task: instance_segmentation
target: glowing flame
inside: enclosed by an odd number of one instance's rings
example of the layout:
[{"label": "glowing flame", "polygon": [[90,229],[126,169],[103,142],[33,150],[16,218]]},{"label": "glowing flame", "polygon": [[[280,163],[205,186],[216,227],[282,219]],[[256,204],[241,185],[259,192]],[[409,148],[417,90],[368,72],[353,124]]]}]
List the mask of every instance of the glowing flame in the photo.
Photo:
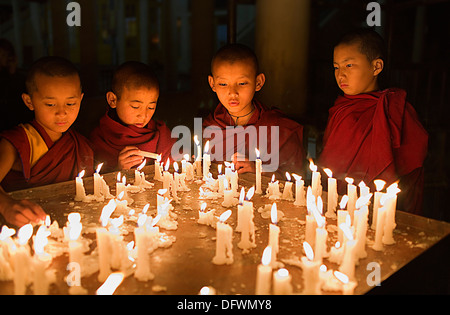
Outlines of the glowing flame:
[{"label": "glowing flame", "polygon": [[157,162],[159,163],[160,162],[162,158],[161,154],[157,156]]},{"label": "glowing flame", "polygon": [[271,246],[267,246],[264,251],[262,257],[261,262],[264,266],[268,266],[270,263],[271,262],[272,250]]},{"label": "glowing flame", "polygon": [[161,214],[156,215],[158,216],[154,216],[156,217],[152,219],[151,223],[151,227],[153,227],[158,223],[161,218]]},{"label": "glowing flame", "polygon": [[14,229],[11,229],[6,226],[7,225],[3,225],[3,226],[0,233],[0,241],[3,241],[9,237],[13,236],[16,232]]},{"label": "glowing flame", "polygon": [[359,209],[364,206],[368,204],[373,194],[371,193],[366,195],[365,195],[357,199],[356,204],[356,208]]},{"label": "glowing flame", "polygon": [[194,142],[198,147],[199,143],[198,137],[196,134],[194,137]]},{"label": "glowing flame", "polygon": [[353,240],[353,235],[350,229],[350,225],[346,223],[341,223],[339,226],[344,233],[347,239],[352,240]]},{"label": "glowing flame", "polygon": [[271,179],[271,183],[274,183],[275,181],[275,174],[273,174]]},{"label": "glowing flame", "polygon": [[253,196],[255,191],[255,187],[253,185],[248,191],[246,195],[246,200],[250,201]]},{"label": "glowing flame", "polygon": [[308,242],[304,241],[306,242],[303,242],[303,248],[305,252],[306,256],[309,259],[307,260],[313,261],[314,259],[314,254],[313,250]]},{"label": "glowing flame", "polygon": [[164,170],[167,172],[170,166],[170,158],[168,158],[164,166]]},{"label": "glowing flame", "polygon": [[207,205],[207,204],[203,202],[204,203],[202,203],[200,208],[201,212],[205,212]]},{"label": "glowing flame", "polygon": [[142,227],[145,223],[147,219],[147,215],[145,214],[140,214],[138,219],[137,221],[138,227]]},{"label": "glowing flame", "polygon": [[260,159],[260,151],[256,148],[255,147],[256,158],[259,159]]},{"label": "glowing flame", "polygon": [[121,180],[121,172],[119,171],[117,175],[117,182],[120,182]]},{"label": "glowing flame", "polygon": [[103,286],[100,286],[96,292],[97,295],[112,295],[118,287],[122,282],[124,278],[124,274],[121,272],[115,272],[117,273],[112,273],[102,285]]},{"label": "glowing flame", "polygon": [[296,181],[300,181],[302,178],[303,177],[293,173],[292,175]]},{"label": "glowing flame", "polygon": [[357,185],[361,188],[367,187],[365,183],[363,182],[365,181],[362,181]]},{"label": "glowing flame", "polygon": [[272,207],[271,208],[271,220],[273,224],[277,224],[278,220],[277,222],[277,207],[276,203],[273,203]]},{"label": "glowing flame", "polygon": [[51,220],[49,215],[47,215],[45,219],[44,224],[47,228],[48,227],[51,225]]},{"label": "glowing flame", "polygon": [[17,233],[18,239],[20,245],[25,245],[28,241],[32,235],[33,231],[33,228],[31,224],[26,224],[19,229]]},{"label": "glowing flame", "polygon": [[145,214],[146,214],[149,208],[150,204],[146,204],[143,208],[142,213]]},{"label": "glowing flame", "polygon": [[85,174],[85,170],[83,170],[78,174],[78,178],[82,178]]},{"label": "glowing flame", "polygon": [[201,295],[214,295],[215,293],[215,292],[214,288],[207,286],[203,286],[205,287],[202,287],[199,293]]},{"label": "glowing flame", "polygon": [[158,193],[158,195],[162,196],[166,194],[168,190],[166,189],[159,189],[157,193]]},{"label": "glowing flame", "polygon": [[178,173],[179,170],[178,163],[176,162],[173,163],[174,169],[174,171]]},{"label": "glowing flame", "polygon": [[321,228],[323,227],[325,223],[325,219],[324,218],[319,212],[316,207],[313,207],[312,209],[312,213],[316,221],[319,228]]},{"label": "glowing flame", "polygon": [[209,140],[208,140],[205,145],[204,149],[204,153],[207,154],[209,151]]},{"label": "glowing flame", "polygon": [[347,284],[349,281],[349,277],[346,275],[338,271],[334,271],[334,274],[336,278],[344,284]]},{"label": "glowing flame", "polygon": [[332,178],[333,173],[332,172],[329,168],[325,168],[324,171],[330,179],[331,178]]},{"label": "glowing flame", "polygon": [[96,170],[96,174],[97,172],[99,174],[101,169],[103,165],[103,163],[101,163],[97,166]]},{"label": "glowing flame", "polygon": [[323,202],[321,196],[318,196],[317,201],[317,209],[318,211],[322,216],[323,212]]},{"label": "glowing flame", "polygon": [[386,192],[388,195],[392,195],[393,196],[397,194],[401,191],[398,187],[398,183],[394,183],[388,187],[386,191]]},{"label": "glowing flame", "polygon": [[340,204],[339,204],[341,209],[345,209],[346,206],[349,199],[350,198],[346,195],[342,196]]},{"label": "glowing flame", "polygon": [[122,191],[118,196],[118,200],[122,200],[124,196],[125,192],[126,191]]},{"label": "glowing flame", "polygon": [[322,264],[319,268],[320,271],[324,273],[327,272],[327,268],[326,265]]},{"label": "glowing flame", "polygon": [[114,211],[117,205],[113,198],[108,203],[102,210],[102,212],[100,217],[100,221],[102,224],[102,226],[106,226],[111,215]]},{"label": "glowing flame", "polygon": [[184,160],[189,161],[190,159],[190,158],[189,154],[186,154],[183,156]]},{"label": "glowing flame", "polygon": [[48,240],[47,238],[50,234],[50,233],[46,228],[45,226],[40,226],[34,238],[34,250],[36,254],[44,254],[44,249],[47,244],[48,244]]},{"label": "glowing flame", "polygon": [[287,278],[289,275],[289,273],[287,269],[283,268],[282,268],[277,271],[277,275],[281,278]]},{"label": "glowing flame", "polygon": [[346,177],[345,180],[348,184],[352,185],[354,181],[354,179],[352,178]]},{"label": "glowing flame", "polygon": [[221,175],[222,173],[222,164],[218,165],[218,174]]},{"label": "glowing flame", "polygon": [[124,222],[124,218],[122,214],[121,216],[117,218],[111,219],[111,225],[114,229],[118,229],[123,223]]},{"label": "glowing flame", "polygon": [[239,200],[239,204],[241,204],[242,206],[245,196],[245,190],[243,186],[241,189]]},{"label": "glowing flame", "polygon": [[225,188],[223,189],[228,190],[228,186],[229,184],[227,179],[225,177],[223,181],[224,187]]},{"label": "glowing flame", "polygon": [[334,246],[336,249],[339,249],[341,245],[339,241],[337,241]]},{"label": "glowing flame", "polygon": [[376,179],[378,180],[374,180],[374,183],[377,191],[380,192],[384,187],[386,183],[384,180],[382,180]]},{"label": "glowing flame", "polygon": [[143,159],[145,160],[141,163],[142,164],[138,166],[137,169],[139,171],[141,171],[144,167],[146,164],[146,159]]},{"label": "glowing flame", "polygon": [[80,223],[81,219],[81,215],[78,213],[70,213],[68,216],[68,236],[70,240],[75,241],[78,239],[81,233],[82,228],[82,224]]},{"label": "glowing flame", "polygon": [[287,181],[291,182],[289,181],[291,181],[291,177],[289,173],[287,172],[285,173]]},{"label": "glowing flame", "polygon": [[122,178],[122,182],[125,186],[126,182],[126,176],[123,176]]},{"label": "glowing flame", "polygon": [[232,212],[231,210],[228,210],[222,214],[219,219],[221,223],[222,222],[223,223],[231,216]]},{"label": "glowing flame", "polygon": [[312,159],[308,160],[310,161],[310,163],[309,167],[312,172],[316,172],[317,171],[317,167],[314,163]]}]

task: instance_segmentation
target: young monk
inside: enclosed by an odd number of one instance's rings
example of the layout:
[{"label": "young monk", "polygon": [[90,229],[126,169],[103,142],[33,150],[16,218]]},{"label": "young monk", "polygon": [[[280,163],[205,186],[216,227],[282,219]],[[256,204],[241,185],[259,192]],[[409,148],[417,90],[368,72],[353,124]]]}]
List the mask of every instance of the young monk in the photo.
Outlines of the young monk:
[{"label": "young monk", "polygon": [[[208,78],[211,89],[215,92],[220,102],[213,113],[206,118],[203,123],[204,128],[216,129],[220,131],[219,136],[209,137],[204,134],[204,141],[210,140],[212,146],[216,151],[220,149],[223,154],[217,158],[223,161],[230,161],[231,155],[238,173],[255,172],[255,163],[251,156],[255,157],[255,148],[261,151],[261,158],[263,166],[268,165],[268,171],[282,173],[284,179],[284,172],[295,173],[299,174],[303,172],[303,164],[305,157],[303,145],[303,126],[285,116],[279,109],[270,109],[254,98],[255,93],[261,90],[265,82],[265,75],[259,71],[259,67],[257,57],[251,49],[241,44],[230,44],[221,48],[212,59],[211,68],[211,74]],[[242,126],[240,137],[229,132],[235,126]],[[226,145],[231,142],[235,146]]]},{"label": "young monk", "polygon": [[93,131],[90,137],[95,153],[96,161],[105,163],[103,168],[110,171],[120,169],[129,169],[141,165],[145,158],[139,154],[140,150],[148,152],[160,154],[164,163],[170,158],[172,145],[176,140],[171,138],[171,131],[163,122],[152,119],[155,112],[159,95],[159,84],[157,78],[149,66],[139,62],[130,61],[123,64],[115,71],[112,81],[112,90],[105,95],[110,107],[106,114],[101,118],[99,124]]},{"label": "young monk", "polygon": [[23,94],[22,98],[26,106],[34,112],[35,119],[29,123],[19,125],[13,129],[5,131],[0,134],[0,180],[2,188],[0,188],[0,212],[9,223],[18,226],[45,219],[45,213],[40,206],[26,200],[14,200],[4,192],[70,180],[74,179],[80,171],[85,170],[88,175],[93,173],[93,152],[86,138],[69,128],[76,120],[83,96],[79,74],[72,63],[59,57],[44,57],[33,64],[29,71],[26,81],[27,93]]},{"label": "young monk", "polygon": [[[373,30],[358,30],[343,37],[334,49],[334,65],[336,82],[344,94],[338,97],[334,105],[329,111],[329,117],[324,136],[324,147],[319,160],[321,166],[330,168],[339,180],[347,176],[354,178],[357,185],[361,180],[371,186],[374,179],[384,179],[388,185],[399,180],[399,187],[402,191],[399,195],[399,209],[416,213],[420,212],[422,202],[423,180],[423,163],[427,153],[428,134],[422,126],[413,107],[406,100],[406,91],[396,88],[380,90],[378,79],[384,68],[384,40]],[[339,187],[346,187],[345,182]]]}]

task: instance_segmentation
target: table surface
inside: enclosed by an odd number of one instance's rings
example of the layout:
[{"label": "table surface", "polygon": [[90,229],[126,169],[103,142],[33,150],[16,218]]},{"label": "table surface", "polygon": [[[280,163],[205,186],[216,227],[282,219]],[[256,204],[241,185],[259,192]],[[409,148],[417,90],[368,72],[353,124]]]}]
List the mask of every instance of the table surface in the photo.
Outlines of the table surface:
[{"label": "table surface", "polygon": [[[256,248],[245,254],[236,246],[240,239],[240,233],[233,231],[233,248],[234,262],[230,265],[215,265],[211,262],[215,252],[215,244],[216,230],[211,227],[197,224],[198,211],[202,202],[207,202],[207,210],[216,209],[217,217],[227,209],[221,206],[223,198],[212,200],[202,200],[199,196],[200,181],[187,183],[191,191],[179,193],[180,202],[172,204],[177,215],[178,229],[170,231],[161,229],[166,235],[175,239],[170,247],[156,249],[150,256],[151,270],[155,276],[154,280],[143,282],[136,280],[132,273],[127,276],[114,294],[134,294],[196,295],[203,286],[212,286],[217,290],[217,294],[236,294],[253,295],[255,291],[256,268],[261,261],[262,253],[268,242],[268,229],[271,218],[264,218],[256,209],[273,202],[266,197],[255,194],[252,199],[255,208],[254,219],[256,230]],[[355,272],[358,284],[354,294],[364,294],[373,289],[367,283],[366,279],[373,270],[367,270],[368,263],[375,262],[381,266],[381,281],[386,279],[448,235],[450,231],[450,224],[397,211],[396,216],[397,227],[394,232],[395,245],[386,246],[383,252],[373,251],[370,246],[374,239],[374,231],[368,228],[366,249],[368,257],[360,260]],[[98,262],[95,229],[100,226],[99,219],[102,208],[108,202],[74,202],[75,188],[75,180],[41,187],[13,192],[12,197],[19,199],[29,199],[40,204],[50,216],[52,220],[58,221],[60,228],[66,224],[68,213],[79,212],[82,216],[83,230],[82,239],[90,243],[90,248],[85,257],[92,271],[81,279],[81,285],[93,295],[101,284],[97,279]],[[303,288],[302,269],[296,264],[303,255],[302,244],[304,240],[306,208],[293,205],[292,201],[277,200],[277,209],[285,214],[278,224],[280,231],[278,260],[282,262],[291,275],[294,294],[301,294]],[[153,180],[154,166],[147,166],[143,169],[147,176],[147,180],[155,184],[153,188],[131,195],[135,202],[129,207],[139,213],[146,203],[150,203],[149,214],[156,216],[156,191],[162,188],[162,183]],[[56,274],[56,282],[51,285],[49,294],[68,294],[68,287],[65,278],[69,273],[66,269],[68,263],[67,244],[57,244],[63,254],[54,258],[50,267]],[[133,231],[136,226],[136,220],[131,218],[125,213],[125,221],[121,229],[126,244],[134,239]],[[335,244],[337,237],[336,221],[327,218],[328,241],[327,245],[328,249]],[[239,190],[243,185],[247,191],[255,182],[255,174],[244,174],[239,176]],[[14,294],[13,281],[2,281],[0,285],[0,294]],[[110,187],[111,193],[115,194],[116,173],[102,175]],[[93,194],[93,177],[84,179],[86,194]],[[237,210],[235,205],[232,216],[226,221],[235,229]],[[134,172],[122,172],[128,179],[127,183],[134,183]],[[324,264],[330,269],[337,270],[339,266],[324,259]],[[263,176],[263,191],[271,178]],[[341,292],[322,291],[323,294],[341,294]],[[114,212],[112,217],[118,217],[121,213]],[[30,287],[27,293],[32,294]]]}]

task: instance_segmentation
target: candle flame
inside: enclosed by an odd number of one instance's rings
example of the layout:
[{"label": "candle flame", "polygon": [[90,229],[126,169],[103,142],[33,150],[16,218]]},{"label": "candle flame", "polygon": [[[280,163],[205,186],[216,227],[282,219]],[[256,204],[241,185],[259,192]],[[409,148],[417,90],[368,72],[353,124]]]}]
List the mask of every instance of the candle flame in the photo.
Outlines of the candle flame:
[{"label": "candle flame", "polygon": [[79,178],[82,178],[85,174],[85,170],[82,170],[78,175]]},{"label": "candle flame", "polygon": [[164,166],[164,170],[167,171],[168,171],[168,170],[170,166],[170,158],[168,158]]},{"label": "candle flame", "polygon": [[243,186],[241,189],[239,200],[239,204],[241,204],[242,206],[245,196],[245,190]]},{"label": "candle flame", "polygon": [[203,286],[205,287],[202,287],[199,293],[201,294],[199,295],[214,295],[215,290],[214,289],[214,288],[207,286]]},{"label": "candle flame", "polygon": [[44,223],[45,226],[48,227],[51,225],[51,220],[49,215],[46,215],[46,217]]},{"label": "candle flame", "polygon": [[144,160],[137,168],[138,171],[141,171],[144,167],[146,164],[146,159],[144,159]]},{"label": "candle flame", "polygon": [[115,229],[119,228],[123,223],[124,222],[124,218],[122,214],[120,217],[111,219],[111,226]]},{"label": "candle flame", "polygon": [[223,223],[231,216],[232,212],[231,210],[228,210],[222,214],[219,219],[221,223],[222,222]]},{"label": "candle flame", "polygon": [[344,233],[344,235],[345,235],[347,239],[351,240],[355,239],[353,237],[353,235],[351,231],[349,226],[350,226],[349,224],[345,223],[341,223],[339,226]]},{"label": "candle flame", "polygon": [[347,177],[346,176],[345,180],[347,183],[351,185],[352,183],[353,185],[354,179],[353,178]]},{"label": "candle flame", "polygon": [[271,208],[271,220],[273,224],[277,224],[278,221],[276,220],[278,219],[277,216],[277,207],[276,203],[273,203],[272,207]]},{"label": "candle flame", "polygon": [[209,151],[209,140],[208,140],[205,145],[204,149],[204,153],[207,154]]},{"label": "candle flame", "polygon": [[156,217],[152,219],[151,223],[151,227],[153,227],[158,223],[161,218],[161,214],[156,215],[158,216],[154,216]]},{"label": "candle flame", "polygon": [[133,250],[134,246],[134,241],[129,241],[131,242],[127,243],[126,247],[128,251],[129,251]]},{"label": "candle flame", "polygon": [[138,219],[137,221],[138,227],[142,227],[145,223],[147,219],[147,215],[145,214],[140,214]]},{"label": "candle flame", "polygon": [[255,188],[253,185],[248,191],[246,196],[246,200],[250,201],[254,194]]},{"label": "candle flame", "polygon": [[124,196],[125,192],[126,191],[122,191],[118,196],[118,200],[122,200]]},{"label": "candle flame", "polygon": [[349,199],[350,198],[346,195],[342,196],[340,204],[339,204],[341,209],[345,209],[346,206]]},{"label": "candle flame", "polygon": [[271,179],[271,183],[274,183],[275,181],[275,174],[273,174]]},{"label": "candle flame", "polygon": [[376,179],[378,180],[374,180],[374,183],[376,187],[376,189],[378,192],[382,190],[383,190],[384,187],[386,183],[384,180]]},{"label": "candle flame", "polygon": [[18,239],[20,245],[25,245],[28,241],[32,235],[33,231],[33,228],[31,224],[26,224],[19,229],[17,233]]},{"label": "candle flame", "polygon": [[175,162],[173,164],[175,172],[178,172],[179,169],[178,164],[179,163]]},{"label": "candle flame", "polygon": [[158,193],[158,195],[162,196],[166,194],[167,193],[167,189],[159,189],[157,193]]},{"label": "candle flame", "polygon": [[104,283],[100,286],[96,292],[97,295],[112,295],[118,287],[122,282],[124,278],[124,273],[121,272],[111,273],[110,275]]},{"label": "candle flame", "polygon": [[103,163],[101,163],[97,166],[96,170],[96,174],[97,172],[99,174],[101,169],[103,165]]},{"label": "candle flame", "polygon": [[183,158],[185,159],[183,160],[189,161],[190,159],[190,158],[189,154],[184,154]]},{"label": "candle flame", "polygon": [[356,204],[356,208],[359,209],[364,206],[368,204],[373,194],[371,193],[368,194],[363,196],[357,199]]},{"label": "candle flame", "polygon": [[394,183],[387,188],[387,190],[386,190],[388,195],[396,195],[401,191],[398,187],[398,183],[396,182]]},{"label": "candle flame", "polygon": [[347,284],[349,281],[349,277],[341,272],[337,271],[334,271],[334,274],[336,278],[344,284]]},{"label": "candle flame", "polygon": [[222,169],[223,165],[221,164],[219,164],[218,167],[218,174],[221,175],[222,173]]},{"label": "candle flame", "polygon": [[6,226],[7,225],[3,225],[3,226],[0,233],[0,241],[3,241],[9,237],[13,236],[16,232],[14,229],[11,229]]},{"label": "candle flame", "polygon": [[317,167],[314,163],[312,159],[309,159],[310,163],[309,167],[312,172],[316,172],[317,171]]},{"label": "candle flame", "polygon": [[272,250],[271,246],[267,246],[264,251],[262,257],[261,262],[264,266],[268,266],[270,263],[271,262]]},{"label": "candle flame", "polygon": [[321,228],[325,225],[325,220],[323,216],[318,211],[316,206],[313,206],[311,210],[312,213],[317,223],[317,225],[320,229]]},{"label": "candle flame", "polygon": [[287,172],[285,173],[287,181],[291,182],[289,181],[291,181],[291,177],[289,173]]},{"label": "candle flame", "polygon": [[319,268],[320,271],[324,273],[327,272],[327,268],[326,265],[322,264]]},{"label": "candle flame", "polygon": [[122,182],[125,186],[126,182],[126,178],[125,174],[122,178]]},{"label": "candle flame", "polygon": [[339,241],[337,241],[334,246],[335,246],[336,249],[339,249],[341,245]]},{"label": "candle flame", "polygon": [[207,206],[208,205],[204,202],[202,203],[200,208],[201,212],[205,212],[205,210]]},{"label": "candle flame", "polygon": [[47,238],[50,234],[50,233],[45,226],[40,226],[34,238],[34,250],[36,254],[44,254],[44,249],[47,244],[48,244],[48,240]]},{"label": "candle flame", "polygon": [[260,159],[260,151],[256,148],[255,147],[256,158],[259,159]]},{"label": "candle flame", "polygon": [[100,221],[102,224],[102,226],[106,226],[111,215],[114,211],[117,205],[114,199],[111,199],[108,203],[102,210],[101,216],[100,217]]},{"label": "candle flame", "polygon": [[149,208],[150,204],[147,203],[143,208],[142,213],[145,214],[146,214]]},{"label": "candle flame", "polygon": [[287,269],[283,268],[282,268],[277,271],[277,275],[282,278],[287,278],[289,275],[289,273]]},{"label": "candle flame", "polygon": [[224,190],[228,190],[228,186],[229,184],[227,179],[225,177],[223,181],[224,186]]},{"label": "candle flame", "polygon": [[196,134],[194,137],[194,141],[196,145],[200,145],[199,144],[198,136]]},{"label": "candle flame", "polygon": [[314,253],[312,248],[309,243],[305,241],[304,243],[303,241],[303,248],[305,252],[306,256],[309,259],[307,260],[313,261],[314,259]]},{"label": "candle flame", "polygon": [[362,181],[357,185],[361,188],[362,188],[366,187],[366,183],[365,185],[364,181]]},{"label": "candle flame", "polygon": [[119,171],[117,175],[117,182],[120,182],[121,180],[121,172]]},{"label": "candle flame", "polygon": [[383,194],[381,198],[380,199],[380,205],[383,206],[385,205],[386,201],[387,201],[395,197],[395,195],[391,194]]},{"label": "candle flame", "polygon": [[329,168],[325,168],[324,171],[330,179],[331,178],[332,178],[333,173],[332,172]]},{"label": "candle flame", "polygon": [[318,211],[322,216],[323,212],[323,201],[321,197],[322,196],[318,196],[317,201],[317,209]]},{"label": "candle flame", "polygon": [[300,181],[302,178],[303,177],[293,173],[292,175],[296,181]]}]

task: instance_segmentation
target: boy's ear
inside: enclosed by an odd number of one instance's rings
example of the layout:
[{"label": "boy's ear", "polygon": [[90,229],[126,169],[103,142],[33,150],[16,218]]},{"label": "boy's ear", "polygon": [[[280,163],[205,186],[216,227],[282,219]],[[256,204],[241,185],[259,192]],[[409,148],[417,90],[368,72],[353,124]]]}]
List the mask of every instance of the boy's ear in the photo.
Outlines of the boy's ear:
[{"label": "boy's ear", "polygon": [[264,85],[265,83],[265,79],[266,81],[265,75],[262,73],[260,73],[256,78],[256,91],[260,91]]},{"label": "boy's ear", "polygon": [[384,61],[381,59],[375,59],[372,63],[374,67],[374,76],[376,76],[378,75],[383,71],[384,67]]},{"label": "boy's ear", "polygon": [[25,105],[32,111],[34,111],[34,107],[31,100],[31,96],[29,94],[23,93],[22,95],[22,99]]},{"label": "boy's ear", "polygon": [[216,92],[215,88],[214,79],[210,74],[208,77],[208,81],[211,88],[214,92]]},{"label": "boy's ear", "polygon": [[108,93],[107,91],[106,98],[108,103],[111,108],[116,108],[117,98],[117,97],[113,92],[109,91]]}]

